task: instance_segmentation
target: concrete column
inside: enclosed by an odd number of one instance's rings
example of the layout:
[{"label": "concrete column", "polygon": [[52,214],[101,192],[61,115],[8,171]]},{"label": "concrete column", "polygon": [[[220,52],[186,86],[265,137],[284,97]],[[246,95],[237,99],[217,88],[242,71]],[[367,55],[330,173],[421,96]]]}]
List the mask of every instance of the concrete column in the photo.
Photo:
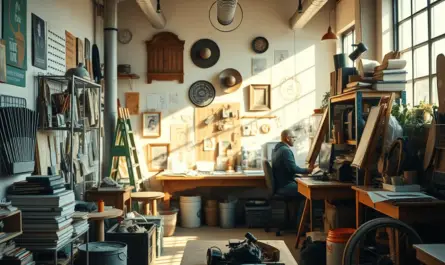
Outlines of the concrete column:
[{"label": "concrete column", "polygon": [[111,148],[117,120],[117,102],[118,98],[117,93],[117,33],[117,7],[119,0],[104,0],[104,77],[105,81],[104,96],[104,133],[105,131],[104,140],[104,164],[103,177],[109,176],[111,164],[110,162],[111,154]]}]

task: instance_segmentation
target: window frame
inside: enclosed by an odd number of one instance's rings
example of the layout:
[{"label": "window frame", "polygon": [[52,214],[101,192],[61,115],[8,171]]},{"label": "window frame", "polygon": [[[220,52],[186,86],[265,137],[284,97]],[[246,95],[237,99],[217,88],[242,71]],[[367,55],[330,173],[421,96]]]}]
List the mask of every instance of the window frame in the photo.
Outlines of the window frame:
[{"label": "window frame", "polygon": [[[416,96],[415,86],[417,82],[427,79],[429,80],[429,89],[428,93],[429,95],[428,100],[431,104],[433,100],[433,81],[436,77],[437,73],[432,74],[433,68],[433,63],[436,58],[432,58],[433,54],[433,44],[438,41],[445,39],[445,33],[432,38],[432,9],[438,5],[445,2],[445,0],[435,0],[433,3],[432,0],[427,0],[427,6],[413,13],[414,7],[413,2],[416,0],[411,0],[410,5],[411,10],[410,15],[403,19],[399,20],[399,1],[408,1],[406,0],[393,0],[393,26],[394,30],[393,41],[394,50],[399,51],[399,28],[404,22],[411,21],[411,43],[410,47],[400,51],[402,54],[409,52],[412,60],[411,71],[412,75],[407,78],[408,82],[410,82],[412,93],[413,105],[415,105],[421,101],[416,103]],[[428,52],[428,74],[414,78],[415,70],[415,50],[427,44]],[[428,27],[427,40],[414,45],[414,18],[426,11],[427,17],[427,25]]]},{"label": "window frame", "polygon": [[352,35],[352,41],[354,45],[356,40],[355,35],[355,25],[354,25],[342,33],[341,36],[342,53],[345,53],[345,38],[350,37],[348,36]]}]

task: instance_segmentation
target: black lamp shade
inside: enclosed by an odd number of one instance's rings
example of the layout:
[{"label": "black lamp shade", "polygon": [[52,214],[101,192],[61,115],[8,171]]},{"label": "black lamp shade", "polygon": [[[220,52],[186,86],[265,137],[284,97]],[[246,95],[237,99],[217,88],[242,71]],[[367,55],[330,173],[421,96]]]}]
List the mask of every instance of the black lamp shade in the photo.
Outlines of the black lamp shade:
[{"label": "black lamp shade", "polygon": [[360,44],[353,45],[357,47],[356,48],[349,56],[349,58],[353,61],[357,60],[362,54],[368,50],[368,48],[362,43],[358,43]]}]

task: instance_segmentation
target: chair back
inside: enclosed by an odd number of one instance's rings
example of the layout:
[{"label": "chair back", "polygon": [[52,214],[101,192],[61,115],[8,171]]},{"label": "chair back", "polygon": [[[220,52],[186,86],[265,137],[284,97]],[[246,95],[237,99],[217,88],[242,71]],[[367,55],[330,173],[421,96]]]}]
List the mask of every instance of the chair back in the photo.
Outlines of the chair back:
[{"label": "chair back", "polygon": [[268,189],[268,193],[270,196],[274,195],[275,191],[275,182],[274,178],[271,164],[268,160],[264,160],[263,163],[263,169],[264,169],[266,185]]}]

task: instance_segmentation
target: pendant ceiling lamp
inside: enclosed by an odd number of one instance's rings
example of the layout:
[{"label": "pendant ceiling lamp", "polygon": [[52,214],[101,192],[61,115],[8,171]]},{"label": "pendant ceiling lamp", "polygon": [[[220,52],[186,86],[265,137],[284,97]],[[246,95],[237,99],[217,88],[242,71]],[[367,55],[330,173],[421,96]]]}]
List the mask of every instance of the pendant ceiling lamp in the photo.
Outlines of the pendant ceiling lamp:
[{"label": "pendant ceiling lamp", "polygon": [[332,9],[329,13],[329,26],[326,34],[323,35],[322,40],[322,41],[329,40],[337,40],[337,38],[336,34],[332,31],[331,22],[331,12],[333,11]]},{"label": "pendant ceiling lamp", "polygon": [[301,13],[299,14],[303,13],[303,9],[302,0],[299,0],[298,11],[298,13]]}]

